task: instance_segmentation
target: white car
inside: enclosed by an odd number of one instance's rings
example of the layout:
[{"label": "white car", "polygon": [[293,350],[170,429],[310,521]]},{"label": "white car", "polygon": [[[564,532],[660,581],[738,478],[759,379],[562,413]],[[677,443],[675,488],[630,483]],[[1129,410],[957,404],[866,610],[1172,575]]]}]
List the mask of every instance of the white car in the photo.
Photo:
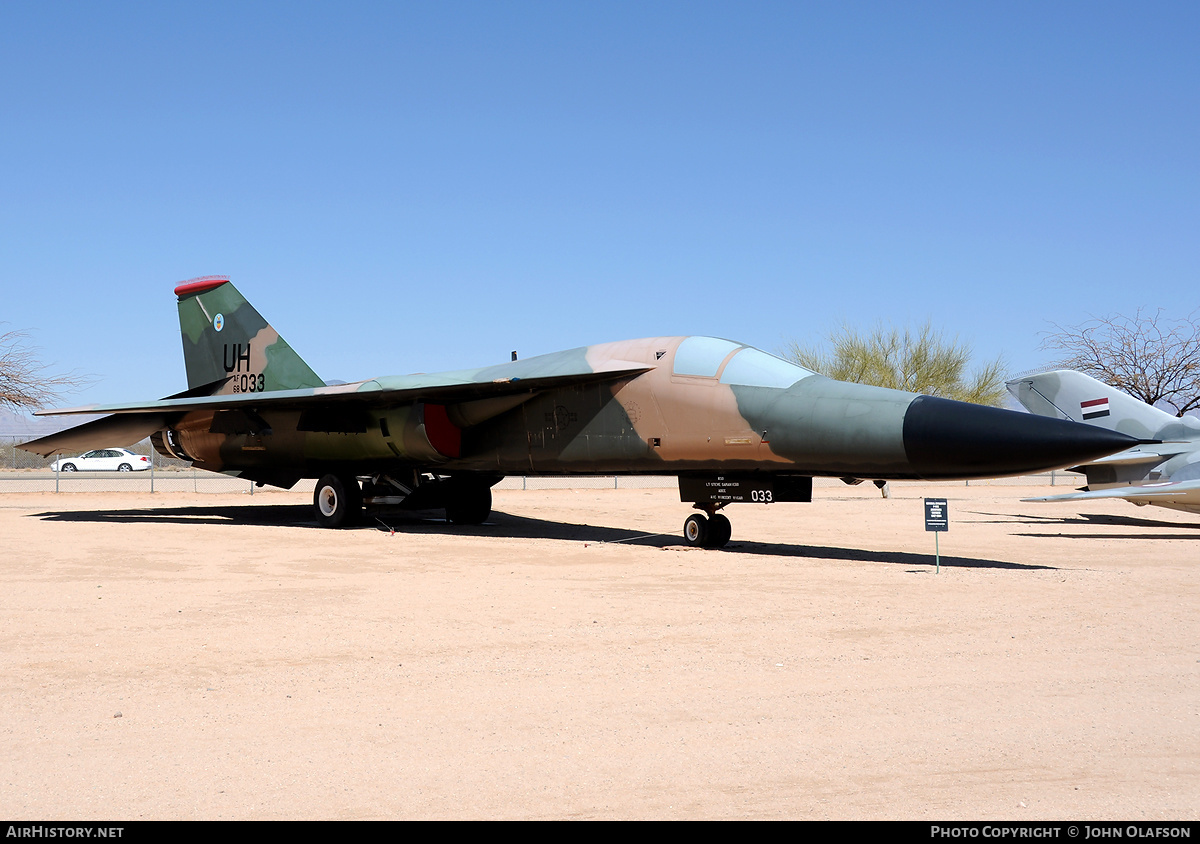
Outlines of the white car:
[{"label": "white car", "polygon": [[86,471],[119,471],[124,472],[148,470],[151,466],[150,458],[122,448],[92,450],[78,457],[61,458],[50,465],[52,470],[65,472]]}]

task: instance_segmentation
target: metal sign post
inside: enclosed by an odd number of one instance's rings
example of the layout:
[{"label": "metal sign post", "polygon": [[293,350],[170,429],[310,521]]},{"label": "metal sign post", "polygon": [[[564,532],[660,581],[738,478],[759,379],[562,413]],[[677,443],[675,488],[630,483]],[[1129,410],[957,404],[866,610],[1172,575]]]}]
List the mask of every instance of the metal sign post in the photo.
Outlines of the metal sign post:
[{"label": "metal sign post", "polygon": [[946,499],[938,499],[924,498],[925,514],[925,530],[935,532],[935,549],[936,573],[940,573],[940,563],[939,532],[948,531],[948,505]]}]

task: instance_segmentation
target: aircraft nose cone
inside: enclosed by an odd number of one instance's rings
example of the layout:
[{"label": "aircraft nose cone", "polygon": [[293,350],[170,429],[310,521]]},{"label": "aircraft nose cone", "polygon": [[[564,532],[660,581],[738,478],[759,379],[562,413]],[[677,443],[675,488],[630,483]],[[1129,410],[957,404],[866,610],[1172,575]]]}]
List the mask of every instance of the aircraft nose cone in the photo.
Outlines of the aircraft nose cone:
[{"label": "aircraft nose cone", "polygon": [[967,478],[1026,474],[1080,464],[1137,445],[1139,440],[1123,434],[1074,422],[927,396],[918,396],[908,407],[903,422],[903,440],[908,461],[919,476],[929,479]]}]

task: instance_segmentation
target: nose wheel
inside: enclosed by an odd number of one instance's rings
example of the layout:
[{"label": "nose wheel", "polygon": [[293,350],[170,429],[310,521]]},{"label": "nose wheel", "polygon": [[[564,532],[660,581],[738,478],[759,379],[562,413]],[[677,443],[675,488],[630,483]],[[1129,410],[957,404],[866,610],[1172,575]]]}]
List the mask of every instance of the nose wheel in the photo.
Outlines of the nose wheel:
[{"label": "nose wheel", "polygon": [[685,521],[683,532],[685,542],[688,546],[715,549],[723,548],[728,542],[731,536],[731,523],[723,514],[715,513],[709,517],[696,513],[689,516]]}]

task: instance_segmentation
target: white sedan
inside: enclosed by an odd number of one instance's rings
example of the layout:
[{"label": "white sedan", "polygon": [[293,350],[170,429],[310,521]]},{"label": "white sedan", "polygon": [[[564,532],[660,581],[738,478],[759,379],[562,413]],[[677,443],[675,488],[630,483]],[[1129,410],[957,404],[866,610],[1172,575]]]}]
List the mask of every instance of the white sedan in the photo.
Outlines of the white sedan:
[{"label": "white sedan", "polygon": [[147,470],[151,467],[150,459],[123,448],[111,448],[90,451],[78,457],[62,458],[51,464],[51,470],[64,472],[87,471],[118,471],[125,472]]}]

